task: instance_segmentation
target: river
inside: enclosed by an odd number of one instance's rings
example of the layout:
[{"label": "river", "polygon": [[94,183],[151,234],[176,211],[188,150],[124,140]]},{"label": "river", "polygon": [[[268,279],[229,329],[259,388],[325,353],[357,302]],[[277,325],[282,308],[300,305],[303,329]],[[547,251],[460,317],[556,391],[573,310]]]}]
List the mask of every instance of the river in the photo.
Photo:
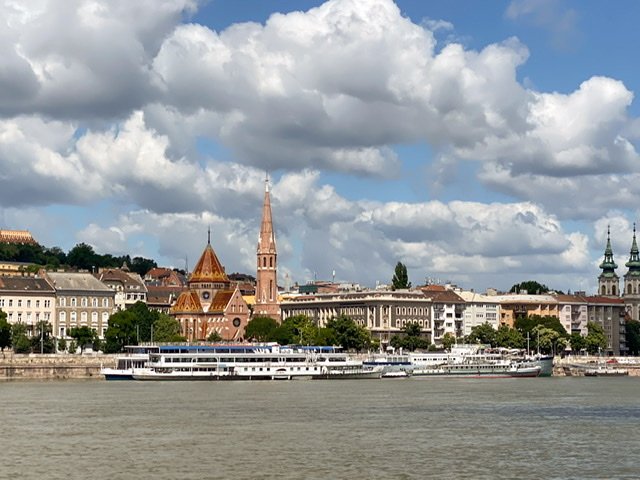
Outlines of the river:
[{"label": "river", "polygon": [[522,379],[451,379],[423,378],[341,381],[192,382],[0,382],[0,478],[13,479],[311,479],[565,479],[640,478],[640,378],[568,378]]}]

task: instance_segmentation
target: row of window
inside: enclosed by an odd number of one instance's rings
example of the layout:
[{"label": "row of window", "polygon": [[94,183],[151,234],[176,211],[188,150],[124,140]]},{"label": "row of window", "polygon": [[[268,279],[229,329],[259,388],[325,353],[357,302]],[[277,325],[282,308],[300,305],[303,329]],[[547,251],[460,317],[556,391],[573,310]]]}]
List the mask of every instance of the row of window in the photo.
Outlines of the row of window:
[{"label": "row of window", "polygon": [[37,323],[42,320],[47,322],[50,320],[50,316],[49,312],[43,313],[41,318],[39,311],[32,315],[32,312],[26,312],[23,317],[23,312],[9,312],[7,315],[7,319],[9,323],[14,323],[14,318],[17,323],[23,322],[23,320],[27,323]]},{"label": "row of window", "polygon": [[[67,312],[61,311],[59,314],[59,323],[66,323],[67,317]],[[88,319],[88,312],[84,311],[80,313],[80,319],[82,323],[86,323]],[[97,323],[99,316],[98,312],[93,311],[95,312],[91,312],[91,323]],[[73,311],[69,315],[70,322],[73,323],[77,321],[77,312]],[[108,322],[109,314],[108,312],[102,312],[102,322],[104,323]]]},{"label": "row of window", "polygon": [[[41,303],[41,299],[36,299],[32,301],[31,299],[25,299],[24,304],[25,308],[31,308],[33,303],[34,308],[40,308]],[[14,299],[10,298],[8,299],[0,298],[0,308],[7,307],[14,307]],[[46,299],[42,301],[43,308],[51,308],[51,299]],[[23,299],[16,299],[16,307],[21,308],[23,305]]]},{"label": "row of window", "polygon": [[[88,307],[90,302],[92,307],[99,307],[99,299],[95,297],[90,299],[87,297],[80,297],[80,306],[84,307]],[[67,297],[58,297],[58,307],[67,307]],[[75,297],[70,297],[68,302],[70,307],[78,307],[78,299]],[[109,298],[105,296],[102,300],[102,307],[109,308]]]}]

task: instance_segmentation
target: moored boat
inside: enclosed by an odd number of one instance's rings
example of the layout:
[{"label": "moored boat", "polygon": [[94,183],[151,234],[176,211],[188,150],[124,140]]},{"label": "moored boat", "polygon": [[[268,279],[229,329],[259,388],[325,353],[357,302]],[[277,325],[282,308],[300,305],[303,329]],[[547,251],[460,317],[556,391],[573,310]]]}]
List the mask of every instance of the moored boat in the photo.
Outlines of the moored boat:
[{"label": "moored boat", "polygon": [[136,380],[286,380],[309,379],[353,379],[380,378],[383,371],[382,366],[368,366],[333,347],[284,347],[277,345],[186,345],[160,346],[157,352],[151,352],[145,368],[135,368],[131,370],[131,379]]}]

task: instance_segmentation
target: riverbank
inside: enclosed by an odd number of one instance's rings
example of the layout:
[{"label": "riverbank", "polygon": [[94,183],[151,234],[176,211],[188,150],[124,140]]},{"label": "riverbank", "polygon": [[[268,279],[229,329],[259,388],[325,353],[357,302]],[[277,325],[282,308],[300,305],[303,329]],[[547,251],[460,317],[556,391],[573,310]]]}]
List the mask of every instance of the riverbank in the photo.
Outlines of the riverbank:
[{"label": "riverbank", "polygon": [[69,354],[15,354],[11,352],[4,352],[0,357],[0,381],[39,380],[63,380],[72,379],[101,380],[105,378],[99,373],[102,366],[109,367],[115,366],[116,361],[114,355],[94,354],[73,355]]},{"label": "riverbank", "polygon": [[584,376],[585,372],[590,369],[597,369],[598,367],[605,366],[612,369],[623,369],[628,371],[628,376],[640,377],[640,357],[608,357],[586,356],[568,356],[563,358],[557,357],[554,360],[553,376]]}]

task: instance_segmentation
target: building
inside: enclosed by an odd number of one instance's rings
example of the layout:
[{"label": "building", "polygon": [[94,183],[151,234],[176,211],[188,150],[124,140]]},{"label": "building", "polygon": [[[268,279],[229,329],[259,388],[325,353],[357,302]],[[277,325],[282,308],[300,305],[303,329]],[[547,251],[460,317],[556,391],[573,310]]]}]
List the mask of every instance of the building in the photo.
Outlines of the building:
[{"label": "building", "polygon": [[536,295],[526,294],[505,294],[503,295],[497,295],[493,297],[496,301],[500,303],[500,325],[504,325],[513,328],[515,321],[518,317],[525,317],[534,315],[545,316],[550,316],[559,318],[558,303],[557,299],[553,295],[547,294]]},{"label": "building", "polygon": [[186,287],[187,283],[186,277],[181,273],[173,269],[156,267],[150,270],[145,274],[144,279],[145,284],[149,286],[176,287]]},{"label": "building", "polygon": [[281,318],[281,314],[280,305],[278,297],[277,274],[277,253],[270,201],[269,185],[268,180],[265,183],[265,192],[263,206],[261,225],[257,248],[257,273],[256,278],[255,301],[253,315],[268,316],[280,322]]},{"label": "building", "polygon": [[55,313],[53,324],[53,336],[60,338],[67,338],[69,328],[87,326],[97,332],[99,337],[103,339],[107,328],[109,317],[116,312],[115,299],[116,292],[89,273],[65,272],[45,272],[41,270],[40,274],[54,289],[56,298]]},{"label": "building", "polygon": [[181,334],[191,341],[196,340],[206,340],[214,331],[224,340],[241,340],[249,317],[249,309],[241,294],[237,285],[230,281],[225,272],[211,245],[209,231],[207,244],[188,281],[188,288],[181,293],[174,305],[170,308],[169,313],[177,319],[181,327]]},{"label": "building", "polygon": [[625,324],[626,310],[625,301],[620,298],[615,298],[599,296],[586,297],[587,305],[587,317],[589,322],[594,322],[602,326],[607,340],[607,345],[605,354],[612,355],[623,355],[627,352],[626,341],[626,329]]},{"label": "building", "polygon": [[121,269],[108,268],[102,269],[96,274],[96,278],[113,290],[115,291],[115,306],[117,310],[124,310],[139,302],[147,303],[147,287],[138,273],[131,272],[125,262]]},{"label": "building", "polygon": [[35,264],[26,262],[16,262],[4,260],[0,260],[0,276],[33,276],[32,270],[37,268]]},{"label": "building", "polygon": [[37,324],[41,321],[52,323],[55,316],[56,293],[53,287],[44,278],[8,276],[0,276],[0,309],[7,314],[7,321],[11,324],[21,323],[25,324],[29,335],[37,334]]},{"label": "building", "polygon": [[169,313],[171,308],[185,289],[185,287],[173,286],[161,286],[147,285],[147,307],[151,310],[155,310],[167,314]]},{"label": "building", "polygon": [[457,295],[462,298],[465,302],[463,313],[463,335],[466,336],[470,334],[472,329],[485,323],[489,323],[493,328],[497,330],[499,326],[500,312],[500,304],[495,299],[495,297],[471,291],[456,291]]},{"label": "building", "polygon": [[29,231],[23,230],[0,230],[0,243],[21,244],[27,244],[34,245],[37,243],[34,239]]},{"label": "building", "polygon": [[442,340],[445,334],[450,334],[457,338],[461,338],[464,334],[463,322],[466,303],[464,299],[458,295],[451,289],[441,285],[428,285],[420,288],[424,296],[432,301],[432,311],[431,315],[432,325],[432,342],[438,346],[442,345]]},{"label": "building", "polygon": [[608,226],[607,237],[607,243],[605,249],[603,262],[601,263],[599,267],[602,271],[598,278],[598,291],[599,295],[604,296],[619,297],[619,278],[615,271],[618,266],[614,261],[610,238],[610,230]]},{"label": "building", "polygon": [[553,294],[558,303],[558,317],[561,324],[568,334],[578,333],[584,336],[588,333],[587,327],[588,317],[588,301],[586,297],[579,295],[575,295]]},{"label": "building", "polygon": [[640,321],[640,257],[636,239],[636,231],[634,222],[633,231],[633,236],[629,259],[625,265],[628,269],[624,276],[624,285],[622,293],[627,312],[632,320]]},{"label": "building", "polygon": [[333,318],[343,315],[347,316],[370,331],[373,338],[379,339],[382,345],[387,345],[393,335],[401,333],[402,329],[409,323],[416,323],[420,326],[422,334],[431,343],[431,313],[432,301],[420,291],[401,290],[389,291],[367,290],[362,291],[309,295],[303,295],[285,300],[281,303],[282,319],[300,315],[305,315],[312,319],[319,327],[324,327]]}]

